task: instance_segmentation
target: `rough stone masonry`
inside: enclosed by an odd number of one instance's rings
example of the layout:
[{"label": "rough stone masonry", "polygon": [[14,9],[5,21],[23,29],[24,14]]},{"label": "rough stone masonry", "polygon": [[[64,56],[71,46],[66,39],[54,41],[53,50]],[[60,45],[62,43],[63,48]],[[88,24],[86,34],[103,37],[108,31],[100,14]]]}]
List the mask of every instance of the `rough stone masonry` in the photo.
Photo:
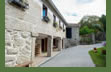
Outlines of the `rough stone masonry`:
[{"label": "rough stone masonry", "polygon": [[5,58],[6,65],[13,67],[14,66],[18,64],[21,64],[27,61],[30,61],[31,59],[31,41],[32,43],[31,33],[29,32],[24,32],[13,30],[7,30],[6,28],[5,32],[6,36],[5,34],[5,45],[6,43],[5,47],[6,45],[5,50],[5,54],[6,58],[5,56],[6,60]]}]

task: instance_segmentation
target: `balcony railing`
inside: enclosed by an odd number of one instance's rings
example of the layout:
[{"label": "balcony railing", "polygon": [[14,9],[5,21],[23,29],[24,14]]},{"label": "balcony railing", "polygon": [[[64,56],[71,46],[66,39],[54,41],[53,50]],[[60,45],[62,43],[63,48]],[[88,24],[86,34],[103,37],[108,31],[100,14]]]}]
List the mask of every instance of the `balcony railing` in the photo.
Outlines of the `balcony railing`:
[{"label": "balcony railing", "polygon": [[47,24],[50,20],[48,16],[43,16],[43,21],[47,22]]}]

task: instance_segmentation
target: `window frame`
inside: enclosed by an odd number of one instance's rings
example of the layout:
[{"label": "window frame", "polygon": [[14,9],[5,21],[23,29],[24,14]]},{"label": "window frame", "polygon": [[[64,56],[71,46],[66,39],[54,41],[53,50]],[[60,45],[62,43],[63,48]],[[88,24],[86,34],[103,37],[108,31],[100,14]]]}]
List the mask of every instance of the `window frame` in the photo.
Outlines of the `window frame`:
[{"label": "window frame", "polygon": [[[42,17],[47,16],[48,16],[48,9],[43,3],[42,10]],[[45,11],[45,16],[44,13],[44,9]]]}]

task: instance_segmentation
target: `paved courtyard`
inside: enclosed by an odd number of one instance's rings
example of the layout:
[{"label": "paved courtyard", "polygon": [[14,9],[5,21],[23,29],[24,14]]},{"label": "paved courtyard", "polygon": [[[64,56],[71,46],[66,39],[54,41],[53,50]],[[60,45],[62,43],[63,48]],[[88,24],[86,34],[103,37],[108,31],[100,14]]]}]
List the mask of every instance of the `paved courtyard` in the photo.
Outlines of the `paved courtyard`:
[{"label": "paved courtyard", "polygon": [[88,51],[94,48],[95,47],[100,47],[103,45],[101,44],[95,44],[93,45],[81,45],[69,48],[65,49],[59,54],[48,61],[40,65],[40,67],[95,67],[95,66],[92,61],[89,54],[88,55]]}]

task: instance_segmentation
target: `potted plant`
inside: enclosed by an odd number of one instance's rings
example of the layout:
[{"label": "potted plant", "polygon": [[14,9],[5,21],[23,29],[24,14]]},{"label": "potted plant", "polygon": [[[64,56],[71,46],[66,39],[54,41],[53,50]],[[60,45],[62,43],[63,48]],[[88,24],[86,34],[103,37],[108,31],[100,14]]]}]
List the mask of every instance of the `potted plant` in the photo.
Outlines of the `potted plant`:
[{"label": "potted plant", "polygon": [[55,28],[58,27],[58,23],[56,22],[54,22],[53,25]]}]

